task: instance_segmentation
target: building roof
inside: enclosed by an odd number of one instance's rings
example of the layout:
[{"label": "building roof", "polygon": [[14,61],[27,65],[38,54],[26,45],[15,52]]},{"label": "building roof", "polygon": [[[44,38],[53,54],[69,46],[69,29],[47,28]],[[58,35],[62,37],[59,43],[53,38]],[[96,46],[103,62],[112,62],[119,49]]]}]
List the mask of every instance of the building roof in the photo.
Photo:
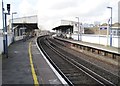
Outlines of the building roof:
[{"label": "building roof", "polygon": [[[38,23],[38,19],[37,15],[33,15],[35,16],[28,16],[16,18],[13,18],[13,23]],[[12,23],[12,19],[10,19],[9,22]]]},{"label": "building roof", "polygon": [[110,29],[115,30],[120,30],[120,27],[113,27]]},{"label": "building roof", "polygon": [[59,26],[54,28],[51,30],[55,30],[64,29],[73,28],[73,26],[71,25],[61,25]]},{"label": "building roof", "polygon": [[17,26],[18,24],[18,28],[23,27],[27,27],[29,29],[38,29],[38,27],[37,23],[13,23],[13,26]]}]

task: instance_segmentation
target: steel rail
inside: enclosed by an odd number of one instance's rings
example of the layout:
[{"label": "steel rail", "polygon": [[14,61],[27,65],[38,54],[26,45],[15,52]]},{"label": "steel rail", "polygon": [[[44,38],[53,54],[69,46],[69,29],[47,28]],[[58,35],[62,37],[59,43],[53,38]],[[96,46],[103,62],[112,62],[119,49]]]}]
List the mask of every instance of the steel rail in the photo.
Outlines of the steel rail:
[{"label": "steel rail", "polygon": [[[106,85],[96,79],[86,72],[82,69],[80,68],[76,65],[71,62],[67,59],[65,59],[62,55],[62,58],[68,62],[81,71],[85,74],[90,77],[97,82],[103,86],[107,86]],[[57,53],[61,58],[61,54],[57,52],[55,51],[57,50],[53,50],[55,49],[48,43],[47,42],[47,46],[51,48],[51,50],[52,50]],[[47,56],[49,57],[48,54]],[[52,62],[55,64],[53,61]],[[57,68],[59,69],[58,66]],[[69,78],[68,80],[70,81]],[[46,44],[46,43],[45,42],[45,44]],[[47,53],[46,52],[46,54],[47,54]],[[65,76],[65,75],[64,74],[64,76]]]},{"label": "steel rail", "polygon": [[[69,61],[71,64],[74,64],[77,67],[78,64],[80,67],[86,70],[85,73],[98,82],[104,84],[104,83],[109,84],[109,85],[116,86],[115,84],[110,81],[104,78],[105,78],[97,74],[98,74],[88,68],[74,60],[74,59],[72,59],[58,51],[60,52],[56,49],[54,47],[51,46],[51,49],[54,49],[56,51],[56,53],[58,53],[60,56],[63,56],[63,59],[67,59],[67,61]],[[48,40],[49,42],[52,43],[53,45],[56,45],[49,40]],[[98,80],[98,77],[100,80]],[[95,77],[96,75],[97,77]],[[86,73],[89,72],[89,73]],[[88,71],[86,72],[86,71]],[[89,74],[89,73],[91,73]],[[57,46],[56,46],[57,47]],[[79,68],[79,67],[78,67]],[[84,71],[84,70],[83,71]],[[93,76],[94,75],[94,76]],[[101,81],[102,80],[102,81]]]},{"label": "steel rail", "polygon": [[[57,66],[52,60],[47,53],[42,46],[40,42],[38,43],[40,48],[44,54],[50,62],[61,75],[65,80],[65,81],[69,84],[67,85],[74,86],[73,84],[64,74]],[[39,41],[41,41],[40,39]],[[42,38],[41,37],[41,39],[42,39]],[[44,37],[44,39],[45,39],[45,38]]]},{"label": "steel rail", "polygon": [[[116,74],[112,73],[112,72],[105,69],[100,66],[96,65],[96,64],[82,58],[81,59],[99,68],[115,76],[119,78],[120,78],[120,76]],[[54,40],[62,46],[66,46],[64,44],[57,40]],[[59,48],[54,42],[54,46],[55,44],[59,49],[63,49],[59,46]],[[53,42],[52,41],[52,43],[53,43]]]}]

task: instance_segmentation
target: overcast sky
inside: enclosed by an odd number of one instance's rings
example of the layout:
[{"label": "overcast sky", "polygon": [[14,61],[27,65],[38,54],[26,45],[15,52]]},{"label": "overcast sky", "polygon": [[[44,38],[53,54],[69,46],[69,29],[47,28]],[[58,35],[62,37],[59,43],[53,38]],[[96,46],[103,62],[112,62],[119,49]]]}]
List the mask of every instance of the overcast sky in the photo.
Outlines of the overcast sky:
[{"label": "overcast sky", "polygon": [[[61,20],[67,20],[76,21],[78,20],[74,17],[79,17],[81,22],[86,23],[94,23],[94,21],[98,21],[102,23],[104,22],[107,23],[107,22],[110,17],[110,9],[107,9],[107,6],[109,6],[113,7],[113,23],[118,21],[118,3],[120,0],[3,0],[4,2],[4,6],[6,9],[6,4],[11,4],[11,12],[17,12],[17,14],[13,16],[16,18],[19,17],[27,16],[38,15],[39,25],[41,27],[45,29],[50,30],[56,26],[60,25],[61,21],[60,23]],[[0,28],[2,28],[2,16],[0,16]],[[0,10],[0,14],[2,14],[1,8]],[[11,14],[8,18],[9,19],[11,18]],[[1,7],[2,0],[1,1],[0,5]]]}]

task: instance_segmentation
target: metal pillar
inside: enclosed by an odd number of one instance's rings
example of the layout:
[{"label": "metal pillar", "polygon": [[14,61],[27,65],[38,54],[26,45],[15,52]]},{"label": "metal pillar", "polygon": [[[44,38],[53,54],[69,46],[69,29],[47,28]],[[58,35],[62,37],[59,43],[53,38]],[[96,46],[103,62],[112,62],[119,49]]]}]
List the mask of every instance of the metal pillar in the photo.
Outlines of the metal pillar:
[{"label": "metal pillar", "polygon": [[109,26],[110,18],[108,21],[107,32],[107,46],[109,46],[108,42],[109,44],[109,37],[110,29],[109,31],[110,27],[110,24]]},{"label": "metal pillar", "polygon": [[12,20],[11,24],[12,36],[12,42],[16,41],[15,40],[14,36],[15,36],[14,30],[13,27],[13,15],[16,14],[17,14],[17,12],[13,12],[12,15]]},{"label": "metal pillar", "polygon": [[12,20],[11,24],[12,36],[12,42],[14,42],[14,35],[13,24],[13,12],[12,15]]},{"label": "metal pillar", "polygon": [[112,6],[111,8],[111,28],[110,39],[110,45],[112,48]]},{"label": "metal pillar", "polygon": [[80,28],[79,23],[79,17],[75,17],[78,19],[78,42],[79,40],[79,30],[80,32],[79,26]]},{"label": "metal pillar", "polygon": [[5,31],[4,29],[5,33],[4,32],[5,40],[5,52],[7,58],[8,56],[8,46],[7,33],[7,13],[5,13]]}]

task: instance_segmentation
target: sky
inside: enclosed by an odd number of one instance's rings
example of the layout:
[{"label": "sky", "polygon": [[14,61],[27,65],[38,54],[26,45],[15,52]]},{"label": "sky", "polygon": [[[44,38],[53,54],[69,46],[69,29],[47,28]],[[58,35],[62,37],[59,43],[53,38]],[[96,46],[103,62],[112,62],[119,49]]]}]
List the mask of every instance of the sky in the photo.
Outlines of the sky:
[{"label": "sky", "polygon": [[[107,8],[107,6],[109,6],[113,7],[113,23],[118,21],[118,3],[120,0],[3,0],[4,4],[4,8],[6,9],[6,4],[11,4],[11,14],[12,12],[16,12],[18,13],[14,15],[14,18],[22,17],[27,16],[38,15],[38,26],[42,29],[50,30],[55,27],[61,24],[61,20],[64,20],[77,21],[77,18],[74,17],[78,17],[80,18],[80,22],[85,23],[94,23],[96,21],[102,23],[107,23],[107,22],[110,17],[110,9]],[[2,30],[2,12],[0,8],[0,27]],[[0,6],[2,9],[2,0],[1,0],[0,5]],[[8,18],[8,20],[11,19],[11,15],[9,15]]]}]

